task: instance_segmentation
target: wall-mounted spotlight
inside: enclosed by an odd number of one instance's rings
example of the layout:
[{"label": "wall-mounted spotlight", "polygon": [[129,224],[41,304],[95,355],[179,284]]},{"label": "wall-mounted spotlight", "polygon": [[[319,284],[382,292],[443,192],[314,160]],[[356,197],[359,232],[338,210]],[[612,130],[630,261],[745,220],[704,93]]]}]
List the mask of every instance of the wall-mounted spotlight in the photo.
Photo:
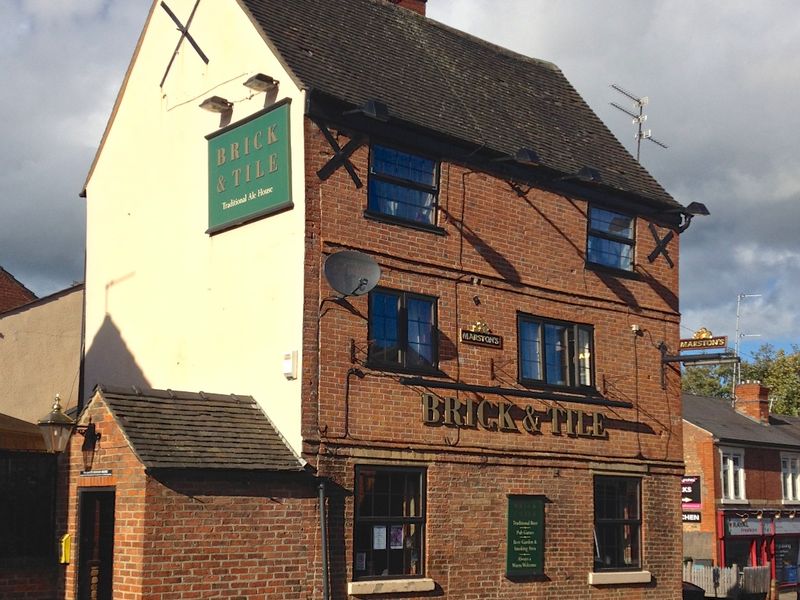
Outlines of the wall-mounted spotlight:
[{"label": "wall-mounted spotlight", "polygon": [[277,88],[280,82],[271,77],[262,73],[257,73],[244,82],[244,86],[256,92],[267,92]]},{"label": "wall-mounted spotlight", "polygon": [[505,155],[495,159],[491,162],[509,162],[513,161],[526,166],[541,166],[541,160],[536,151],[528,147],[524,147],[517,150],[514,155]]},{"label": "wall-mounted spotlight", "polygon": [[681,214],[683,221],[678,228],[678,232],[681,233],[688,228],[694,216],[706,216],[710,215],[710,211],[708,209],[703,203],[695,202],[691,202],[684,210]]},{"label": "wall-mounted spotlight", "polygon": [[206,111],[217,113],[224,113],[232,110],[233,104],[226,99],[219,96],[212,96],[203,100],[199,106]]},{"label": "wall-mounted spotlight", "polygon": [[602,183],[602,177],[600,171],[595,168],[587,166],[582,166],[576,173],[559,178],[558,181],[577,181],[585,183]]}]

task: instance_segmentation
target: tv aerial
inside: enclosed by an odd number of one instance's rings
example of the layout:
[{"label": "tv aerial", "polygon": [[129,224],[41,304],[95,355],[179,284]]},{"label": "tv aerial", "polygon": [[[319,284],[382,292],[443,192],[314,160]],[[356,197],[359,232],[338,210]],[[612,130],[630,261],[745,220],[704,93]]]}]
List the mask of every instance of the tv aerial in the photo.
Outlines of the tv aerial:
[{"label": "tv aerial", "polygon": [[324,264],[324,273],[328,282],[334,290],[340,293],[342,297],[351,296],[358,296],[366,294],[376,286],[381,276],[381,271],[379,266],[372,257],[357,251],[344,250],[328,256]]},{"label": "tv aerial", "polygon": [[612,88],[632,101],[637,112],[633,112],[625,108],[614,102],[610,102],[610,105],[631,117],[633,125],[637,125],[637,131],[635,138],[637,142],[636,159],[639,163],[641,144],[642,139],[646,139],[654,143],[663,148],[669,148],[666,144],[653,137],[650,129],[644,130],[643,125],[647,118],[643,111],[644,107],[650,102],[648,96],[640,97],[615,84],[610,84]]}]

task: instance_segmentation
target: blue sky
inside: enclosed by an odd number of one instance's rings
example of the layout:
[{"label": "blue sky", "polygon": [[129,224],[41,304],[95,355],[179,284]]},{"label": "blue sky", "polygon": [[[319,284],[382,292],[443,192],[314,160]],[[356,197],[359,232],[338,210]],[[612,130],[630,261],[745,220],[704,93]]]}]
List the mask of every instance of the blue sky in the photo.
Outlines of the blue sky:
[{"label": "blue sky", "polygon": [[[643,143],[641,161],[680,203],[704,202],[713,214],[697,218],[681,239],[681,302],[684,337],[701,326],[734,339],[737,294],[762,293],[744,304],[740,329],[762,337],[742,339],[745,353],[766,342],[785,347],[800,340],[800,246],[797,231],[800,220],[800,112],[795,109],[800,82],[800,3],[787,0],[648,0],[428,0],[428,16],[521,53],[556,63],[616,136],[635,154],[634,128],[629,118],[609,105],[612,101],[633,109],[609,84],[614,83],[649,99],[647,128],[670,148]],[[0,159],[6,167],[0,175],[0,264],[42,296],[83,278],[84,204],[78,196],[150,4],[149,0],[14,0],[0,4],[0,99],[5,119]]]}]

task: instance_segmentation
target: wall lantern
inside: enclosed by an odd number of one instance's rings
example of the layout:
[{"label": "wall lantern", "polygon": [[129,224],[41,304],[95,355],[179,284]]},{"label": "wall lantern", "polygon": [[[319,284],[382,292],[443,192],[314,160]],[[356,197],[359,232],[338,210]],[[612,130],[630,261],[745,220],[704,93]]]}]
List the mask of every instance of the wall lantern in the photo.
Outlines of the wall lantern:
[{"label": "wall lantern", "polygon": [[60,401],[60,397],[57,393],[51,411],[44,417],[38,421],[45,443],[48,452],[59,454],[65,450],[71,435],[75,430],[85,438],[82,447],[85,468],[90,471],[93,460],[95,448],[102,435],[96,431],[95,424],[90,421],[87,425],[79,425],[63,412]]}]

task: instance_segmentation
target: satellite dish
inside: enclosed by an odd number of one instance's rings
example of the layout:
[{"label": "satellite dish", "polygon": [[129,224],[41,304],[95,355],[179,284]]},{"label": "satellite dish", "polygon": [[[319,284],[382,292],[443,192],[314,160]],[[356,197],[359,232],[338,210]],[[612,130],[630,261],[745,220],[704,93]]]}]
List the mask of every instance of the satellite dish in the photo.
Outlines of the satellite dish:
[{"label": "satellite dish", "polygon": [[345,296],[358,296],[366,294],[376,286],[381,276],[380,268],[373,258],[360,252],[346,250],[328,256],[324,264],[324,273],[327,280],[333,289]]}]

